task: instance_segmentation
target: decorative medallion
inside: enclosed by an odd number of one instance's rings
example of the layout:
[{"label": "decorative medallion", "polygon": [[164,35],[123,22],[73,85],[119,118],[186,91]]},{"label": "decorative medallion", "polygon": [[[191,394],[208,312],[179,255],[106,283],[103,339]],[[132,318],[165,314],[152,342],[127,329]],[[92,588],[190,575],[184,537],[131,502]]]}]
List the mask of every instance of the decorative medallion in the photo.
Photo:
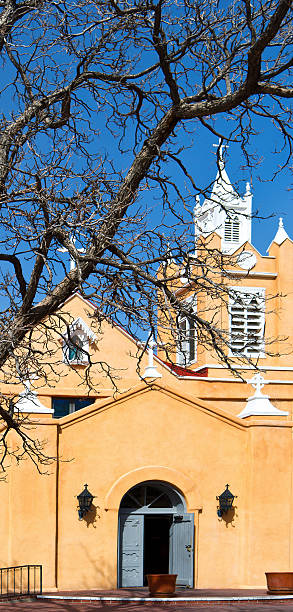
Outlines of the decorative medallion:
[{"label": "decorative medallion", "polygon": [[237,263],[239,267],[245,270],[250,270],[256,265],[257,261],[256,255],[251,251],[246,250],[240,253],[237,258]]}]

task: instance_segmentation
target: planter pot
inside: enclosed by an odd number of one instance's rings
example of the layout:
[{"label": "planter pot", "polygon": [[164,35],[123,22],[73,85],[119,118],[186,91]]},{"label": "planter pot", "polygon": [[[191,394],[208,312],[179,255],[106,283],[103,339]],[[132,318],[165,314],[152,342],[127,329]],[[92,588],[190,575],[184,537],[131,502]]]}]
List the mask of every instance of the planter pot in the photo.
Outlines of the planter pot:
[{"label": "planter pot", "polygon": [[150,595],[156,596],[171,595],[175,593],[176,582],[177,574],[148,574],[147,577],[148,584]]},{"label": "planter pot", "polygon": [[267,582],[268,593],[275,594],[293,594],[293,572],[266,572],[266,576]]}]

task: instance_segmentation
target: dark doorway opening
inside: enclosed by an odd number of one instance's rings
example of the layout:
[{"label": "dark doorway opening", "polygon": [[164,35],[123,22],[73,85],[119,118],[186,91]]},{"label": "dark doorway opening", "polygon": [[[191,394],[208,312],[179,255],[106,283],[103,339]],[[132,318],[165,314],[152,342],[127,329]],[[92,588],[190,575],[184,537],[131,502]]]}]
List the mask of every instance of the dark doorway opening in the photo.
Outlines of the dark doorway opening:
[{"label": "dark doorway opening", "polygon": [[148,516],[144,515],[144,585],[147,584],[146,574],[165,574],[169,573],[169,536],[170,526],[172,523],[172,517],[165,515],[158,515]]}]

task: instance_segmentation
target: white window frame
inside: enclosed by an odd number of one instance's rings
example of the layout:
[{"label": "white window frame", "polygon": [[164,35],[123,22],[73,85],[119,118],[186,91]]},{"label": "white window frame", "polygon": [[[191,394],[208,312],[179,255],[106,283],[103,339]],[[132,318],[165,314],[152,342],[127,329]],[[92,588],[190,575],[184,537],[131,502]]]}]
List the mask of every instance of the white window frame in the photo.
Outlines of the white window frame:
[{"label": "white window frame", "polygon": [[[180,324],[184,321],[187,323],[185,332],[186,336],[192,328],[190,324],[190,319],[188,316],[179,314],[177,318],[177,338],[176,361],[177,365],[185,367],[197,361],[197,336],[196,325],[193,321],[193,337],[194,347],[193,349],[194,355],[193,359],[190,359],[190,348],[191,336],[187,339],[180,339],[180,333],[182,333],[180,329]],[[191,305],[191,313],[196,313],[196,296],[194,295],[188,298],[183,302],[183,306],[188,309]]]},{"label": "white window frame", "polygon": [[[95,343],[95,335],[86,323],[79,317],[69,326],[69,330],[62,334],[63,338],[63,362],[70,366],[75,365],[82,365],[86,366],[89,362],[89,349],[90,343]],[[73,345],[74,349],[74,342],[75,338],[80,347],[80,355],[76,358],[70,359],[70,351]]]},{"label": "white window frame", "polygon": [[[84,334],[75,331],[71,334],[69,334],[64,344],[63,349],[64,361],[71,365],[84,365],[88,364],[89,360],[89,344],[88,339]],[[75,358],[70,358],[70,352],[72,348],[75,349],[78,354]],[[76,341],[76,347],[74,345]]]},{"label": "white window frame", "polygon": [[[265,288],[259,287],[229,287],[230,296],[229,301],[229,356],[244,356],[254,358],[258,357],[265,358],[265,339],[264,335],[265,327]],[[242,322],[243,320],[242,331],[240,326],[239,329],[239,335],[242,335],[245,339],[245,335],[252,334],[253,327],[253,314],[248,311],[252,297],[257,297],[259,307],[257,310],[257,315],[258,321],[255,321],[255,325],[259,326],[261,330],[255,335],[259,338],[258,343],[258,349],[254,351],[251,350],[251,345],[244,346],[244,349],[237,351],[235,346],[236,340],[233,341],[233,328],[236,329],[235,324],[236,313],[232,311],[237,301],[237,295],[241,296],[243,312]],[[241,343],[240,339],[238,342]]]}]

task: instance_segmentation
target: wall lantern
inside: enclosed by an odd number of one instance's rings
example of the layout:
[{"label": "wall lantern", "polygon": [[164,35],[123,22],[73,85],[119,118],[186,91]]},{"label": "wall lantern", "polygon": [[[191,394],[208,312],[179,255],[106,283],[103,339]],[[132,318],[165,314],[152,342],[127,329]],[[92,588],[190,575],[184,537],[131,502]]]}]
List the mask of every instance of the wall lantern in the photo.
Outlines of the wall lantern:
[{"label": "wall lantern", "polygon": [[84,490],[77,496],[79,507],[78,511],[79,519],[81,521],[85,514],[89,511],[93,500],[95,496],[92,495],[88,490],[88,486],[87,484],[83,485],[85,486]]},{"label": "wall lantern", "polygon": [[229,491],[229,486],[227,483],[226,488],[226,490],[220,495],[215,498],[219,501],[219,505],[217,510],[217,514],[220,518],[221,517],[229,511],[232,507],[235,496]]}]

